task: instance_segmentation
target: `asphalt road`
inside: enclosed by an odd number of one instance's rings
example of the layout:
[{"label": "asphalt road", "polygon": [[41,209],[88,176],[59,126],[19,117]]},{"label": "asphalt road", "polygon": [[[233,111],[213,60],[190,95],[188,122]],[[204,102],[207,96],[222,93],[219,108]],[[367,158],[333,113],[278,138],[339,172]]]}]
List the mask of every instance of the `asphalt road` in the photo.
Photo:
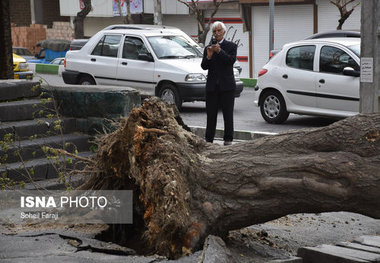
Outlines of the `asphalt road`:
[{"label": "asphalt road", "polygon": [[[310,127],[322,127],[333,123],[336,119],[290,114],[289,119],[284,124],[278,125],[266,123],[261,116],[260,109],[253,104],[254,94],[255,91],[251,88],[244,88],[244,89],[240,97],[235,99],[234,122],[234,126],[235,130],[259,132],[267,132],[278,133]],[[206,121],[205,102],[189,102],[183,104],[183,108],[181,111],[181,115],[185,123],[190,126],[206,127]],[[65,85],[61,77],[57,75],[43,74],[37,74],[35,80],[41,79],[50,85]],[[223,129],[223,117],[221,112],[219,111],[217,127]]]}]

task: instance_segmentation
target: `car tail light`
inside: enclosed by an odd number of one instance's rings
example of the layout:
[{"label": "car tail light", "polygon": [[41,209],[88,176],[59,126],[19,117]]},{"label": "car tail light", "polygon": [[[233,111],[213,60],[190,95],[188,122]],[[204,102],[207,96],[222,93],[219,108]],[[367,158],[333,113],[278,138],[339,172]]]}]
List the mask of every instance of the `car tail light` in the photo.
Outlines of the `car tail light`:
[{"label": "car tail light", "polygon": [[274,55],[272,51],[270,51],[269,58],[272,58]]},{"label": "car tail light", "polygon": [[262,76],[268,72],[268,70],[264,68],[260,70],[258,74],[258,77]]},{"label": "car tail light", "polygon": [[66,68],[66,57],[64,60],[64,68]]}]

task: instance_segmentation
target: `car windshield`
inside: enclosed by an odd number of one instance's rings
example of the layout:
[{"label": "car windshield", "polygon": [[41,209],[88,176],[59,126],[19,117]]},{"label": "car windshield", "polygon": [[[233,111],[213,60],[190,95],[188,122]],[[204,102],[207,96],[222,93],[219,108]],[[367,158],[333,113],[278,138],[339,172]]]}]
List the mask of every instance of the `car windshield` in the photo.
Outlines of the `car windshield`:
[{"label": "car windshield", "polygon": [[191,45],[191,43],[184,38],[180,36],[156,36],[152,37],[148,37],[148,40],[154,51],[154,52],[159,59],[170,59],[185,58],[189,58],[202,57],[202,55],[196,47]]},{"label": "car windshield", "polygon": [[347,47],[354,52],[359,58],[360,56],[360,44],[356,44],[358,45],[354,45]]}]

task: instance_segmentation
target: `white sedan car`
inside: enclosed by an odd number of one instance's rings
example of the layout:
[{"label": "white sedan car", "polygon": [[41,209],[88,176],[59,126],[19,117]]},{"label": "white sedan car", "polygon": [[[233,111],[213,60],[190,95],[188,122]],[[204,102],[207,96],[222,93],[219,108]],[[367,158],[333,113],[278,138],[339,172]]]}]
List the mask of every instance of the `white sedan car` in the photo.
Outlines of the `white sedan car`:
[{"label": "white sedan car", "polygon": [[286,44],[279,53],[272,58],[259,72],[254,103],[260,107],[262,117],[269,123],[280,124],[287,120],[289,113],[338,117],[347,117],[357,114],[359,109],[360,46],[360,38],[327,38],[307,40]]}]

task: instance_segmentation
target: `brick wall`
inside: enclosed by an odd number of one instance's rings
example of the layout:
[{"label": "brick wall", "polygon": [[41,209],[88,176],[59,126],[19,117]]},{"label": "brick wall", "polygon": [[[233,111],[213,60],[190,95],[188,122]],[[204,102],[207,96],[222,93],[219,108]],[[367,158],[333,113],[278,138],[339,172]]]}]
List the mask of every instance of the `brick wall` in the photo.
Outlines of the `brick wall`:
[{"label": "brick wall", "polygon": [[53,24],[52,28],[46,30],[46,39],[59,39],[70,40],[70,42],[73,38],[73,33],[74,31],[69,22],[58,22],[54,21]]},{"label": "brick wall", "polygon": [[49,39],[62,39],[71,41],[73,38],[73,30],[69,22],[53,22],[53,25],[51,29],[44,25],[38,24],[34,24],[27,27],[26,26],[18,27],[12,25],[11,31],[12,33],[12,46],[24,47],[28,48],[33,54],[38,53],[40,48],[36,48],[36,43],[42,40]]},{"label": "brick wall", "polygon": [[26,47],[33,53],[38,53],[39,49],[35,46],[37,42],[47,39],[62,39],[71,40],[73,31],[70,25],[70,17],[64,16],[60,16],[59,0],[35,0],[35,7],[42,7],[42,9],[36,11],[36,21],[41,21],[42,24],[35,24],[31,25],[31,9],[30,0],[10,0],[10,14],[12,26],[12,45],[15,46]]},{"label": "brick wall", "polygon": [[36,48],[36,43],[42,40],[46,40],[46,25],[35,24],[28,27],[24,26],[20,27],[11,26],[12,40],[12,46],[19,47],[24,47],[28,49],[34,54],[39,52],[40,48]]}]

